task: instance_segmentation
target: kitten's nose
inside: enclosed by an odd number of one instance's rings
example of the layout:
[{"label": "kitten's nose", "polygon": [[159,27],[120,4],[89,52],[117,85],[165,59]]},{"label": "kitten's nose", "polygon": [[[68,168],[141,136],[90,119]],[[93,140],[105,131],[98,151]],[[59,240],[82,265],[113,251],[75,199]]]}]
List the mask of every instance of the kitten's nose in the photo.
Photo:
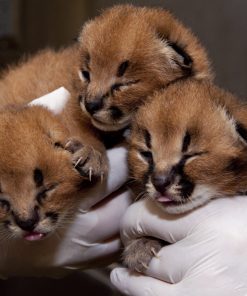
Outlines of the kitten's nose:
[{"label": "kitten's nose", "polygon": [[164,194],[168,186],[171,185],[172,181],[172,179],[171,175],[167,174],[159,173],[154,173],[151,178],[152,183],[156,190],[162,194]]},{"label": "kitten's nose", "polygon": [[14,215],[14,218],[16,223],[22,230],[30,232],[34,230],[34,229],[37,225],[39,221],[39,215],[37,210],[36,208],[33,212],[33,215],[28,219],[24,220],[19,217],[20,216]]},{"label": "kitten's nose", "polygon": [[88,113],[90,113],[92,115],[101,109],[102,109],[103,105],[103,97],[97,97],[91,102],[87,102],[87,100],[85,100],[85,107]]}]

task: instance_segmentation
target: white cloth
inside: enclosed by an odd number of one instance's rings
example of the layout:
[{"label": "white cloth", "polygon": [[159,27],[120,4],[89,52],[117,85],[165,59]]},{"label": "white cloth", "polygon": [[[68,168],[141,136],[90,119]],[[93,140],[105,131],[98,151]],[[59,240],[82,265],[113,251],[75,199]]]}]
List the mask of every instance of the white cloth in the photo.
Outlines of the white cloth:
[{"label": "white cloth", "polygon": [[247,296],[247,196],[239,197],[217,199],[190,213],[178,216],[166,214],[150,200],[142,200],[130,206],[124,217],[122,227],[122,235],[125,242],[140,236],[151,236],[159,238],[172,244],[161,248],[157,258],[153,258],[145,275],[130,272],[124,268],[116,268],[111,275],[112,283],[125,294],[135,296],[172,296],[176,295],[205,296]]},{"label": "white cloth", "polygon": [[67,103],[71,96],[69,92],[66,88],[62,87],[60,87],[52,92],[45,95],[39,98],[35,99],[29,103],[29,106],[32,106],[37,105],[42,106],[48,109],[54,113],[54,114],[58,114],[62,112]]},{"label": "white cloth", "polygon": [[[42,241],[32,242],[21,240],[1,238],[1,230],[0,233],[0,277],[4,278],[12,276],[47,276],[58,277],[68,273],[71,269],[84,268],[95,266],[102,260],[120,250],[120,243],[119,234],[120,222],[123,215],[130,203],[130,194],[125,188],[119,189],[127,180],[127,172],[126,149],[122,147],[118,147],[108,151],[109,165],[109,174],[107,180],[102,184],[98,184],[87,192],[81,203],[75,218],[66,225],[51,236]],[[56,114],[62,111],[70,95],[63,87],[41,98],[35,100],[30,104],[30,108],[34,105],[40,105],[46,107],[52,112]]]}]

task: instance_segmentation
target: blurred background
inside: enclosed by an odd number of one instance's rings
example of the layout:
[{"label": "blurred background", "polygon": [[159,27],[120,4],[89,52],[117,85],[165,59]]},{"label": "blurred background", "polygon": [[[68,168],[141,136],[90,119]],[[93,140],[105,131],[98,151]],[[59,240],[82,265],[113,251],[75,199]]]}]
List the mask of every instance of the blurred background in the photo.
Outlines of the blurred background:
[{"label": "blurred background", "polygon": [[57,48],[69,44],[76,35],[85,21],[93,17],[106,7],[119,3],[131,3],[139,5],[156,6],[161,6],[169,9],[188,26],[193,30],[207,49],[216,73],[216,82],[221,86],[244,98],[247,94],[247,39],[245,29],[247,26],[247,19],[246,15],[247,7],[247,1],[243,0],[217,0],[213,1],[191,0],[150,0],[138,1],[90,0],[91,1],[82,0],[0,0],[0,68],[16,60],[25,53],[29,53],[48,46]]},{"label": "blurred background", "polygon": [[[84,22],[98,14],[106,7],[120,3],[130,3],[130,1],[95,0],[86,1],[80,0],[0,0],[0,69],[4,69],[7,64],[16,62],[22,55],[32,53],[47,46],[57,48],[70,44],[77,35]],[[247,39],[245,31],[247,27],[247,0],[216,0],[212,1],[192,0],[147,0],[145,1],[131,1],[135,5],[161,6],[169,9],[188,26],[192,29],[207,49],[216,73],[216,82],[221,86],[233,92],[243,98],[247,97]],[[24,293],[28,296],[34,293],[38,296],[46,293],[64,295],[69,291],[72,295],[80,290],[82,294],[99,295],[116,295],[105,283],[105,279],[94,280],[91,273],[87,274],[77,274],[62,281],[46,280],[32,280],[24,279],[0,281],[0,296],[10,296]]]}]

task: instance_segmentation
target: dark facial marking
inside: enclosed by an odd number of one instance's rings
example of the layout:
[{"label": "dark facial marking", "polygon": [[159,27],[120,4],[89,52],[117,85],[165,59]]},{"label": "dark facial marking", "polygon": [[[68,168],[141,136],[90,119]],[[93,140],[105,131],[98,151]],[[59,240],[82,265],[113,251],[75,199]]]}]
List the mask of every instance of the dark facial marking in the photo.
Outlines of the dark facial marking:
[{"label": "dark facial marking", "polygon": [[153,157],[151,152],[149,151],[140,151],[141,156],[149,163],[152,163],[153,161]]},{"label": "dark facial marking", "polygon": [[236,130],[238,133],[242,138],[246,143],[247,141],[247,130],[244,126],[244,125],[238,122],[236,124]]},{"label": "dark facial marking", "polygon": [[149,130],[144,129],[143,132],[146,146],[150,149],[151,149],[151,136],[149,132],[147,131]]},{"label": "dark facial marking", "polygon": [[235,173],[236,175],[240,175],[244,172],[246,172],[247,168],[247,158],[245,159],[241,159],[243,158],[235,157],[237,158],[232,158],[229,162],[226,167],[226,171],[229,171]]},{"label": "dark facial marking", "polygon": [[90,75],[89,71],[82,70],[81,72],[83,77],[89,82],[90,82]]},{"label": "dark facial marking", "polygon": [[0,206],[4,211],[9,212],[10,208],[10,203],[8,201],[1,199],[0,200]]},{"label": "dark facial marking", "polygon": [[34,170],[33,177],[37,187],[39,187],[43,185],[43,182],[44,180],[42,171],[39,169],[37,168]]},{"label": "dark facial marking", "polygon": [[129,65],[129,61],[127,59],[126,61],[122,62],[119,67],[117,72],[117,76],[119,77],[123,76],[127,69]]},{"label": "dark facial marking", "polygon": [[191,142],[191,137],[189,133],[187,132],[189,131],[187,131],[184,137],[182,147],[182,151],[183,153],[187,151]]},{"label": "dark facial marking", "polygon": [[59,142],[55,142],[54,144],[55,148],[64,148],[62,144]]},{"label": "dark facial marking", "polygon": [[59,215],[59,214],[55,212],[48,212],[45,214],[48,219],[49,217],[54,224],[58,219]]},{"label": "dark facial marking", "polygon": [[47,197],[47,192],[48,192],[54,189],[58,184],[54,184],[49,187],[47,188],[42,188],[41,191],[38,192],[36,196],[36,199],[39,204],[42,205],[43,200]]},{"label": "dark facial marking", "polygon": [[181,195],[183,199],[186,199],[190,197],[193,191],[195,186],[193,182],[192,182],[183,174],[181,177],[180,182],[179,180],[179,184],[181,187]]},{"label": "dark facial marking", "polygon": [[111,113],[111,117],[115,120],[119,119],[123,116],[123,112],[117,107],[115,106],[110,107],[109,109]]},{"label": "dark facial marking", "polygon": [[87,69],[90,69],[89,62],[90,64],[90,55],[87,53],[85,57],[85,65]]}]

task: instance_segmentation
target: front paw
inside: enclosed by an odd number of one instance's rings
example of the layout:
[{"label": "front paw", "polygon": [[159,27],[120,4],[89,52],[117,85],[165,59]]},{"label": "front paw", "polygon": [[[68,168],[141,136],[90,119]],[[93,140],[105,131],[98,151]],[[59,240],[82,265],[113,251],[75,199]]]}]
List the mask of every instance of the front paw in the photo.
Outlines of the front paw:
[{"label": "front paw", "polygon": [[158,252],[159,252],[163,245],[160,240],[156,239],[148,238],[140,238],[131,242],[125,249],[123,253],[123,262],[130,270],[139,272],[140,273],[144,273],[148,267],[149,264],[151,260],[154,256],[157,257]]},{"label": "front paw", "polygon": [[96,150],[92,147],[88,145],[84,145],[76,139],[70,139],[66,145],[65,148],[72,153],[72,162],[74,166],[80,174],[84,177],[88,178],[90,181],[99,179],[103,180],[103,178],[107,175],[108,167],[108,163],[107,158],[105,153],[102,153]]}]

